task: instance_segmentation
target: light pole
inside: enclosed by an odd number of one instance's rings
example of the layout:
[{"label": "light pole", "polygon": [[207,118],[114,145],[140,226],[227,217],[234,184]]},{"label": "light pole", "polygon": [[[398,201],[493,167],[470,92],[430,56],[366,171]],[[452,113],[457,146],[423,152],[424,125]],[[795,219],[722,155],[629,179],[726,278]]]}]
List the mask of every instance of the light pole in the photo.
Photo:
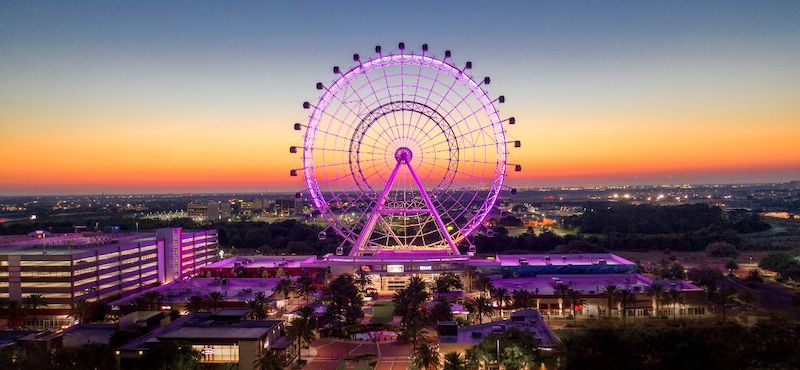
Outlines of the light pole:
[{"label": "light pole", "polygon": [[497,355],[497,369],[499,370],[500,368],[500,340],[499,337],[496,341]]}]

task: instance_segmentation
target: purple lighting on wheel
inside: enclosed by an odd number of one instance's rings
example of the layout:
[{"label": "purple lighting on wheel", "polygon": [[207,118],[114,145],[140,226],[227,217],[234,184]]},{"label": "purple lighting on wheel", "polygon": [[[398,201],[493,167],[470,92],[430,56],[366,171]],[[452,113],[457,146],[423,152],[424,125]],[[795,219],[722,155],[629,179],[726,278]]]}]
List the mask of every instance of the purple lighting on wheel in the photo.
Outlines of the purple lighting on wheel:
[{"label": "purple lighting on wheel", "polygon": [[[394,249],[399,246],[414,250],[432,248],[459,254],[455,246],[480,227],[496,202],[506,174],[506,149],[505,130],[494,100],[489,96],[482,78],[479,83],[469,74],[470,70],[462,70],[427,53],[422,55],[405,52],[398,54],[380,54],[373,58],[354,58],[356,64],[346,72],[336,75],[336,79],[322,90],[322,95],[315,104],[303,104],[311,109],[303,143],[303,174],[310,200],[334,230],[347,241],[366,250]],[[399,234],[396,230],[404,228],[416,231]]]}]

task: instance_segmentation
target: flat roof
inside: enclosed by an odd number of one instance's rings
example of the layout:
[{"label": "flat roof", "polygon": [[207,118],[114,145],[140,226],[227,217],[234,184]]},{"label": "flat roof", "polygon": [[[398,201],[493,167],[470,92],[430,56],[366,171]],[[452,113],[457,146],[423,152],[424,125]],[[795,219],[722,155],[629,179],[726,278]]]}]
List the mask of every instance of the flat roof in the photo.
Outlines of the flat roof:
[{"label": "flat roof", "polygon": [[93,251],[110,246],[126,245],[130,244],[155,241],[155,233],[93,233],[89,235],[81,233],[70,233],[39,239],[28,237],[21,239],[0,239],[0,255],[69,255]]},{"label": "flat roof", "polygon": [[[225,284],[221,284],[220,279],[216,278],[193,277],[183,280],[178,280],[137,293],[127,296],[115,301],[111,302],[110,305],[119,306],[129,304],[136,298],[148,292],[155,291],[162,294],[164,304],[187,302],[191,296],[196,295],[204,296],[211,292],[216,291],[224,293],[227,301],[239,302],[243,302],[251,298],[256,292],[263,292],[268,296],[272,295],[276,286],[281,279],[279,278],[224,278]],[[250,293],[246,292],[249,288]]]},{"label": "flat roof", "polygon": [[232,268],[238,265],[245,268],[296,267],[300,267],[305,263],[311,263],[317,260],[317,257],[313,255],[287,256],[271,256],[254,255],[250,256],[234,256],[211,264],[204,267],[205,269],[224,268]]},{"label": "flat roof", "polygon": [[[510,290],[523,290],[534,291],[538,290],[538,294],[547,295],[554,295],[556,284],[564,284],[585,294],[601,294],[606,285],[614,285],[621,289],[627,289],[632,291],[638,288],[642,291],[654,284],[652,280],[640,274],[560,274],[556,275],[539,275],[535,277],[515,278],[502,278],[495,276],[491,280],[495,288],[504,288]],[[658,283],[668,288],[673,284],[678,288],[684,291],[701,289],[685,281],[669,281],[659,281]]]},{"label": "flat roof", "polygon": [[568,265],[594,265],[602,263],[609,265],[634,265],[635,263],[626,259],[611,253],[575,253],[565,254],[550,253],[546,254],[520,254],[498,255],[494,258],[501,266],[520,266],[520,259],[526,260],[528,265],[544,266],[547,265],[561,266]]}]

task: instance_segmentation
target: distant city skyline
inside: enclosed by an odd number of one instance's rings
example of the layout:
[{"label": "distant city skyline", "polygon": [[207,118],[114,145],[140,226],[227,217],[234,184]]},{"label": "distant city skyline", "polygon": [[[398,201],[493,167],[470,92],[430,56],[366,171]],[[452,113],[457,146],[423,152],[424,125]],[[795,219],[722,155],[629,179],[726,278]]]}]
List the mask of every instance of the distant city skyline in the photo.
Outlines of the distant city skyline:
[{"label": "distant city skyline", "polygon": [[510,173],[509,185],[530,187],[784,182],[800,179],[800,3],[796,2],[583,2],[435,3],[408,1],[401,4],[358,2],[238,3],[234,6],[207,2],[180,3],[142,2],[124,4],[3,2],[0,11],[0,195],[56,194],[299,191],[305,186],[299,177],[288,177],[289,169],[302,167],[300,156],[288,152],[289,145],[301,145],[301,136],[291,125],[308,119],[301,103],[319,98],[314,83],[332,81],[331,66],[351,67],[353,53],[370,56],[375,44],[393,52],[401,40],[413,51],[427,42],[436,56],[450,48],[457,66],[472,60],[476,76],[492,76],[491,93],[508,98],[501,108],[504,116],[516,116],[517,124],[509,127],[509,139],[522,140],[522,148],[511,150],[509,161],[523,165],[523,173]]}]

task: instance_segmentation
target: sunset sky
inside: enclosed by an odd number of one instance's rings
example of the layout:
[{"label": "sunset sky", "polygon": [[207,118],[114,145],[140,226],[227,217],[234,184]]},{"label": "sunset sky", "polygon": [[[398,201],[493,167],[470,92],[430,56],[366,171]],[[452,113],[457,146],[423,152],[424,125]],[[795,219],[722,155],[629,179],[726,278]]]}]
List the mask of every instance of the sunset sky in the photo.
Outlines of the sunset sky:
[{"label": "sunset sky", "polygon": [[512,150],[509,161],[523,164],[524,172],[510,174],[514,185],[545,186],[555,185],[768,182],[800,179],[800,1],[654,1],[454,2],[410,1],[386,2],[298,1],[237,3],[213,2],[80,2],[57,5],[25,1],[2,1],[0,11],[0,195],[78,193],[276,191],[302,189],[301,177],[288,177],[289,169],[301,166],[300,156],[289,154],[288,146],[301,144],[301,136],[291,125],[308,119],[301,103],[319,98],[314,83],[332,81],[331,66],[350,66],[352,53],[370,54],[376,44],[393,51],[401,40],[414,51],[427,42],[436,56],[451,48],[456,64],[473,61],[475,75],[492,77],[489,93],[507,96],[501,113],[518,118],[508,137],[522,140],[523,148]]}]

